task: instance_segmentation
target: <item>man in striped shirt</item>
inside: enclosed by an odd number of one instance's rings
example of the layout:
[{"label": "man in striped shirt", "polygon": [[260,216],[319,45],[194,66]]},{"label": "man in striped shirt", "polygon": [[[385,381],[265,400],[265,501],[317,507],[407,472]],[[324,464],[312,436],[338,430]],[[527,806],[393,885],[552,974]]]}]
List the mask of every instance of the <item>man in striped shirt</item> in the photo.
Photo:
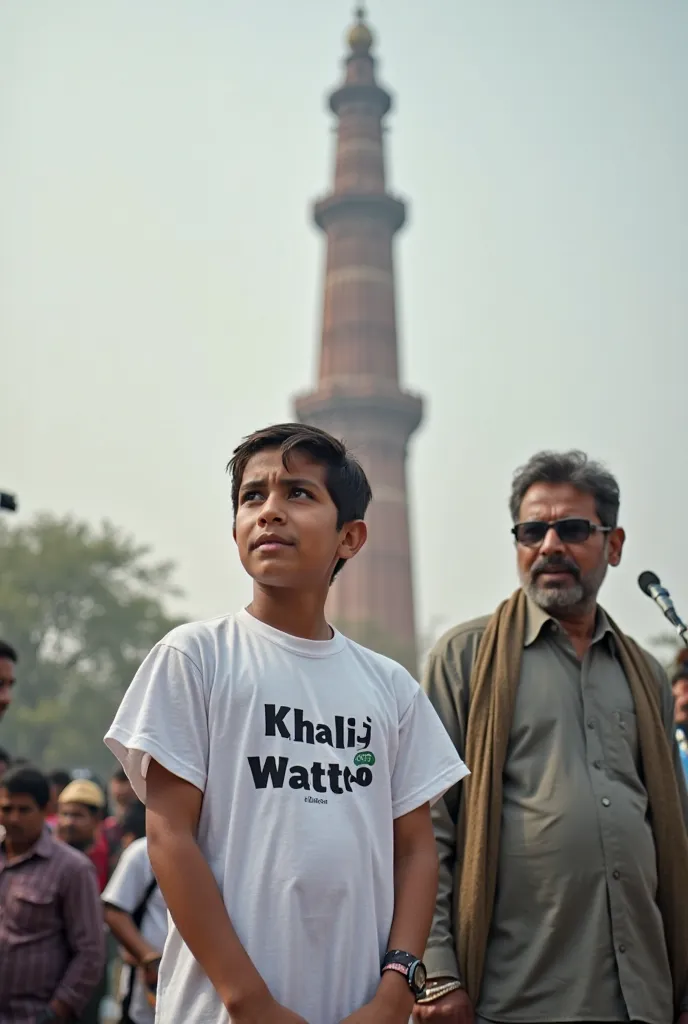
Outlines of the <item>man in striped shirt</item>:
[{"label": "man in striped shirt", "polygon": [[103,919],[94,867],[85,855],[52,837],[44,822],[50,795],[48,780],[38,770],[23,766],[11,770],[0,780],[0,822],[6,833],[0,848],[0,1024],[36,1024],[77,1021],[101,977],[105,959]]}]

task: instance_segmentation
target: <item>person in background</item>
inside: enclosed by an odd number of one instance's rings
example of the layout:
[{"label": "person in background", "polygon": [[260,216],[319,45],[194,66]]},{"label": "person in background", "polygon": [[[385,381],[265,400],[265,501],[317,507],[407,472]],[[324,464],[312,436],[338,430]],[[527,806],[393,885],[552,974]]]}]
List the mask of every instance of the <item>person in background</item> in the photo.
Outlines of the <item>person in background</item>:
[{"label": "person in background", "polygon": [[109,875],[109,859],[107,846],[101,832],[105,802],[105,795],[98,785],[87,779],[78,779],[71,782],[62,791],[58,799],[58,837],[74,848],[80,850],[88,856],[96,869],[101,892],[105,888]]},{"label": "person in background", "polygon": [[[128,965],[123,962],[126,952],[118,947],[115,937],[110,929],[108,929],[107,940],[108,978],[107,991],[108,995],[107,1003],[103,1005],[106,1019],[110,1022],[119,1016],[121,1004],[126,993],[121,990],[125,987],[129,973]],[[120,851],[126,850],[131,844],[145,835],[145,806],[137,799],[126,810],[121,825],[122,831],[120,845]],[[127,978],[122,979],[125,973]]]},{"label": "person in background", "polygon": [[121,845],[122,852],[135,841],[145,836],[145,805],[137,798],[127,809],[124,815],[121,825],[122,832]]},{"label": "person in background", "polygon": [[[59,795],[58,802],[58,835],[60,839],[88,856],[97,871],[99,890],[103,892],[109,877],[109,861],[108,850],[101,829],[106,800],[104,792],[95,782],[85,778],[72,780]],[[105,963],[101,977],[89,1003],[80,1018],[80,1024],[98,1024],[100,1004],[107,992],[107,965]]]},{"label": "person in background", "polygon": [[55,831],[58,827],[58,802],[60,794],[72,780],[70,773],[63,770],[56,770],[48,774],[48,779],[50,787],[50,801],[46,818],[46,822],[51,829]]},{"label": "person in background", "polygon": [[435,917],[426,954],[430,982],[415,1012],[416,1021],[461,1024],[473,1019],[503,1022],[645,1022],[649,1024],[688,1024],[688,840],[688,798],[676,743],[671,688],[663,668],[619,629],[597,602],[608,569],[620,565],[626,536],[619,524],[620,491],[613,474],[581,452],[539,452],[514,475],[509,505],[521,587],[491,615],[456,627],[439,640],[429,657],[423,686],[472,772],[464,790],[450,792],[437,806],[433,822],[440,855],[440,881]]},{"label": "person in background", "polygon": [[[105,907],[105,921],[124,950],[124,966],[120,978],[121,1024],[154,1024],[155,1010],[155,995],[159,965],[168,930],[167,911],[164,899],[157,884],[148,855],[145,833],[145,809],[138,802],[128,809],[122,821],[123,835],[121,856],[115,871],[102,896]],[[130,840],[137,832],[141,834]]]},{"label": "person in background", "polygon": [[18,655],[14,648],[0,639],[0,721],[9,708],[12,700],[16,676],[16,666],[18,662]]},{"label": "person in background", "polygon": [[686,780],[688,783],[688,658],[679,660],[679,666],[673,675],[672,686],[674,701],[674,719],[676,726],[676,737],[680,752]]},{"label": "person in background", "polygon": [[[11,766],[12,762],[11,755],[4,749],[0,747],[0,780]],[[0,843],[4,839],[5,833],[4,827],[0,823]]]},{"label": "person in background", "polygon": [[101,977],[105,958],[103,916],[94,868],[85,856],[53,838],[44,821],[50,795],[48,779],[35,768],[21,766],[6,773],[0,782],[0,822],[6,831],[0,850],[0,1024],[46,1024],[52,1022],[73,1022],[79,1019]]},{"label": "person in background", "polygon": [[109,795],[110,803],[113,813],[104,821],[103,834],[108,848],[110,860],[110,872],[113,871],[121,851],[122,829],[122,821],[129,807],[136,802],[137,798],[125,773],[121,767],[117,767],[112,776],[109,785]]}]

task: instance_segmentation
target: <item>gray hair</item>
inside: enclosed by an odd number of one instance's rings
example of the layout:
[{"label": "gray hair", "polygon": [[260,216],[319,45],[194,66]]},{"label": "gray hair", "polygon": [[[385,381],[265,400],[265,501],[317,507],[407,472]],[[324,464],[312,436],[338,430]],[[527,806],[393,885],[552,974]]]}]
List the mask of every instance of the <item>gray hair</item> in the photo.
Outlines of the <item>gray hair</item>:
[{"label": "gray hair", "polygon": [[594,498],[597,513],[602,525],[613,528],[617,527],[620,502],[620,491],[617,479],[600,463],[589,459],[584,452],[577,450],[564,452],[542,451],[532,456],[526,464],[518,468],[513,477],[509,504],[512,521],[517,523],[521,504],[528,490],[537,483],[570,484],[583,493],[591,494]]}]

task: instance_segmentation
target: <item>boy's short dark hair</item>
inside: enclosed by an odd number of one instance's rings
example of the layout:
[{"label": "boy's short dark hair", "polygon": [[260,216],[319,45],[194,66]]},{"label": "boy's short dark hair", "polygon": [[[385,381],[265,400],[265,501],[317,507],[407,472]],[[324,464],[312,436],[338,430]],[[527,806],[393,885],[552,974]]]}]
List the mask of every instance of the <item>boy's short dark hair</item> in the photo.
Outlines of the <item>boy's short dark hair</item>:
[{"label": "boy's short dark hair", "polygon": [[11,756],[8,751],[4,748],[0,747],[0,762],[2,762],[8,766],[12,764],[12,760]]},{"label": "boy's short dark hair", "polygon": [[9,769],[0,780],[0,784],[10,795],[27,795],[32,797],[40,809],[44,810],[48,805],[50,800],[50,789],[48,780],[44,774],[36,768],[29,765],[16,766]]},{"label": "boy's short dark hair", "polygon": [[119,765],[113,772],[111,778],[112,781],[126,782],[128,781],[128,777],[124,769]]},{"label": "boy's short dark hair", "polygon": [[[238,510],[240,488],[247,463],[254,456],[262,451],[277,449],[281,452],[283,463],[287,469],[290,454],[296,451],[303,453],[326,468],[326,483],[327,489],[337,509],[337,530],[346,523],[357,520],[363,520],[372,497],[371,488],[363,468],[342,442],[320,428],[298,423],[286,423],[271,426],[255,432],[245,438],[235,450],[226,468],[231,477],[232,504],[235,518]],[[345,564],[346,559],[340,559],[334,568],[332,580]]]},{"label": "boy's short dark hair", "polygon": [[18,663],[18,655],[15,649],[9,644],[1,640],[0,641],[0,658],[7,659],[14,663]]}]

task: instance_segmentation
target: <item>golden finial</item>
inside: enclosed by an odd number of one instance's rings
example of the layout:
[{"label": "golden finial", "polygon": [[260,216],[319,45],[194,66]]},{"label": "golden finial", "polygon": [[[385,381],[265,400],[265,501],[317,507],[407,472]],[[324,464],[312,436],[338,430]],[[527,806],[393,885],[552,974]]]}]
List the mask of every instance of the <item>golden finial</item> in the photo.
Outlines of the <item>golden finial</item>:
[{"label": "golden finial", "polygon": [[355,11],[356,23],[349,31],[347,37],[347,41],[351,51],[354,55],[359,56],[367,55],[372,47],[373,41],[373,36],[366,22],[366,12],[364,6],[359,6]]}]

